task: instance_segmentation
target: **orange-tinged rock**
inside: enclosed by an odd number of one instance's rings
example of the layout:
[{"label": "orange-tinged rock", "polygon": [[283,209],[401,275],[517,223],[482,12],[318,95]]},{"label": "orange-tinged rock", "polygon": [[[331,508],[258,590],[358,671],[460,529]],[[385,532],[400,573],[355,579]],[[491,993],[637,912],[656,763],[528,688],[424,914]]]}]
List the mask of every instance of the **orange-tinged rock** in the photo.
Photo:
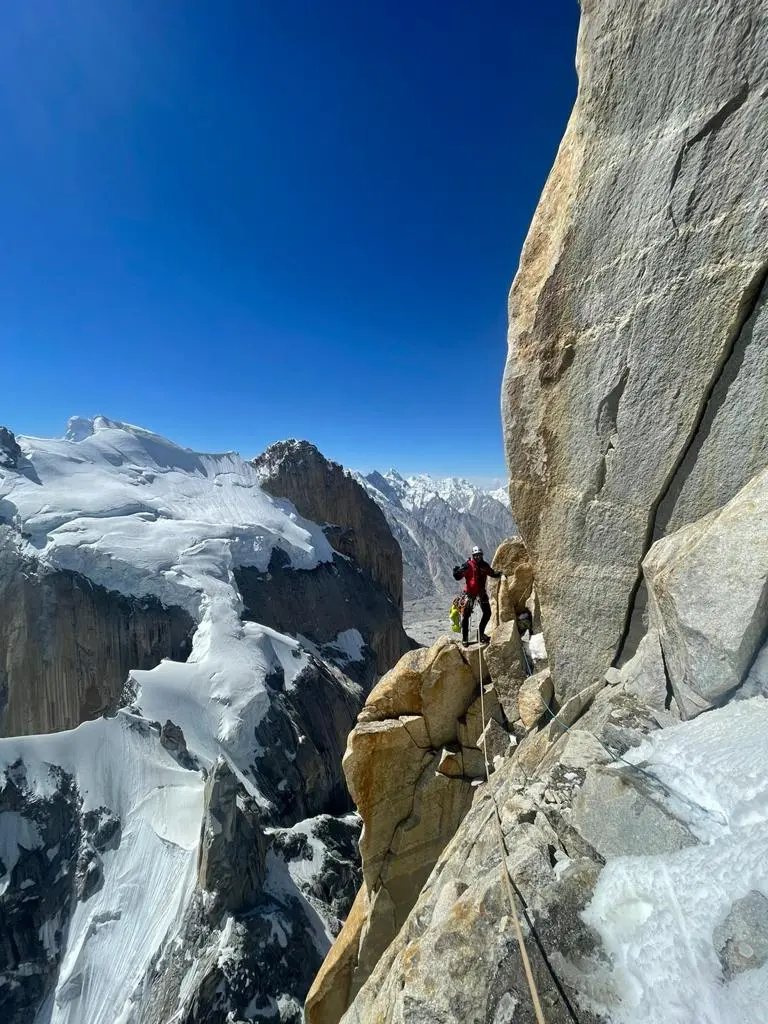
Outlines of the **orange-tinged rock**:
[{"label": "orange-tinged rock", "polygon": [[360,936],[368,910],[367,889],[362,885],[342,929],[336,939],[312,984],[305,1003],[305,1024],[337,1024],[352,998],[351,986],[357,959]]}]

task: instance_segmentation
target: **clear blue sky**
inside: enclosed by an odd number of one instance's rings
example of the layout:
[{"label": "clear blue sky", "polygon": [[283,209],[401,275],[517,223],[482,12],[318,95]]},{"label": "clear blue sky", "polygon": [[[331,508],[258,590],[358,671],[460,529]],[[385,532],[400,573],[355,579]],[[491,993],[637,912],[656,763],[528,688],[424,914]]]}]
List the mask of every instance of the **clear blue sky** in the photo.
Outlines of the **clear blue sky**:
[{"label": "clear blue sky", "polygon": [[96,0],[5,0],[0,8],[0,421],[20,433],[61,434],[67,416],[103,414],[149,427],[191,447],[254,454],[272,440],[304,436],[346,465],[493,476],[503,471],[498,398],[505,353],[505,301],[524,237],[575,97],[576,0]]}]

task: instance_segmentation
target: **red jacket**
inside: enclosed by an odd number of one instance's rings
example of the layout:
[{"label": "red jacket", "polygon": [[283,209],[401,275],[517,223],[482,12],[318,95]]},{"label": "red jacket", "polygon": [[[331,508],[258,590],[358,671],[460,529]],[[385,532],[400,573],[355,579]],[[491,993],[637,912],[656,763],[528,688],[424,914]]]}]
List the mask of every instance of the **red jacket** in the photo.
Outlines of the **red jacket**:
[{"label": "red jacket", "polygon": [[487,578],[491,577],[497,579],[501,577],[502,573],[496,571],[483,559],[477,560],[471,558],[461,566],[454,569],[453,574],[455,579],[465,579],[464,591],[470,596],[475,597],[485,594]]}]

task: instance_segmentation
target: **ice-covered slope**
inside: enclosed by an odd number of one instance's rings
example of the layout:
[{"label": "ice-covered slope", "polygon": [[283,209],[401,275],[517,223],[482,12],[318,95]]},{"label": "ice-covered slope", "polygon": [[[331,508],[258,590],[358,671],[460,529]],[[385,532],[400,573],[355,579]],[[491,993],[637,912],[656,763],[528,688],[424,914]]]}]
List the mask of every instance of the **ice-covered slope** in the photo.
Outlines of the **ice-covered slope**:
[{"label": "ice-covered slope", "polygon": [[[204,809],[204,775],[223,759],[240,783],[234,817],[251,805],[264,829],[275,834],[327,809],[345,809],[339,759],[364,691],[354,680],[357,666],[373,663],[365,636],[348,627],[318,643],[301,637],[312,610],[297,606],[293,636],[245,618],[237,574],[248,572],[251,590],[279,575],[324,573],[342,582],[347,563],[334,552],[320,527],[300,517],[289,503],[263,493],[254,467],[234,454],[207,455],[191,452],[141,428],[99,418],[73,421],[65,439],[17,438],[20,452],[0,473],[0,559],[10,549],[40,572],[75,572],[101,588],[186,609],[196,624],[190,657],[184,662],[163,661],[153,669],[131,672],[130,707],[65,733],[0,740],[0,922],[15,938],[1,959],[0,1016],[17,1024],[45,999],[36,1019],[42,1024],[143,1024],[192,999],[197,1021],[215,1020],[213,1007],[238,1014],[250,1005],[249,1020],[291,1019],[328,944],[327,926],[293,877],[314,876],[328,859],[319,839],[303,849],[275,840],[263,893],[241,913],[211,918],[211,900],[199,890],[195,868],[203,818],[224,812]],[[245,964],[230,956],[233,929],[256,962]],[[180,955],[188,962],[180,979],[171,970]],[[284,936],[293,933],[292,955],[282,955]],[[106,839],[100,820],[115,824]],[[213,994],[206,986],[224,970]]]},{"label": "ice-covered slope", "polygon": [[500,542],[516,532],[508,501],[502,491],[485,491],[468,480],[456,477],[436,478],[426,474],[404,477],[393,469],[384,474],[375,472],[357,477],[383,511],[402,549],[404,568],[404,595],[406,602],[433,597],[442,598],[455,590],[450,568],[465,559],[476,543],[490,556]]},{"label": "ice-covered slope", "polygon": [[757,1024],[765,1019],[765,996],[768,986],[765,928],[768,917],[768,778],[764,770],[765,735],[768,724],[768,700],[759,697],[734,703],[695,720],[653,734],[627,758],[661,781],[668,806],[702,842],[668,854],[614,858],[604,869],[583,919],[598,933],[611,961],[591,975],[589,991],[596,1011],[624,1024],[665,1024],[670,1020],[711,1024]]},{"label": "ice-covered slope", "polygon": [[266,569],[274,547],[284,549],[294,568],[311,568],[331,558],[331,548],[319,527],[299,517],[261,491],[255,468],[235,454],[207,455],[186,450],[149,431],[98,417],[92,421],[76,420],[65,439],[16,438],[24,457],[14,473],[6,473],[0,484],[0,502],[13,507],[13,519],[22,529],[29,551],[55,567],[79,571],[95,582],[133,595],[152,594],[169,603],[185,605],[198,617],[223,595],[231,596],[231,570],[239,564]]},{"label": "ice-covered slope", "polygon": [[[193,889],[199,828],[203,806],[203,781],[199,773],[182,769],[146,724],[122,714],[115,718],[89,722],[70,732],[0,741],[0,772],[13,776],[25,799],[25,813],[17,812],[18,833],[13,834],[7,812],[0,816],[6,888],[18,867],[14,887],[37,903],[41,884],[50,885],[73,874],[71,861],[61,855],[63,845],[72,844],[72,852],[81,864],[87,844],[80,823],[88,815],[108,814],[108,821],[119,822],[116,838],[101,851],[93,848],[83,872],[93,880],[85,885],[96,890],[71,904],[62,899],[51,917],[38,919],[38,936],[27,937],[23,947],[29,968],[47,962],[49,970],[61,956],[57,984],[34,1019],[42,1024],[78,1024],[136,1020],[132,1013],[134,991],[160,948],[178,926]],[[23,926],[22,909],[9,900],[2,912],[10,941],[20,941],[28,930]],[[55,876],[40,878],[40,863],[55,870]],[[67,826],[56,831],[56,820],[63,818]],[[27,850],[38,851],[38,860],[31,860]],[[62,788],[62,776],[70,783]]]}]

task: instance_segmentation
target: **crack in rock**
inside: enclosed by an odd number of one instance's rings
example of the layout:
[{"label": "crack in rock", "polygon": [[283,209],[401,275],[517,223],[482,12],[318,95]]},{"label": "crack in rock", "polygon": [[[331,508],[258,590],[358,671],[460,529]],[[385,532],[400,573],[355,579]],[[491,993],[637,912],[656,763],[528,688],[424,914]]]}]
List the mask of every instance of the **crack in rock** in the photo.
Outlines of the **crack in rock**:
[{"label": "crack in rock", "polygon": [[604,487],[607,475],[609,453],[615,449],[618,441],[617,422],[619,408],[630,374],[630,368],[625,364],[622,369],[619,380],[601,401],[596,414],[595,428],[602,444],[602,453],[593,485],[586,493],[586,504],[598,497]]},{"label": "crack in rock", "polygon": [[624,626],[612,665],[622,664],[632,653],[630,639],[638,640],[642,634],[639,624],[648,599],[642,568],[642,562],[654,542],[663,536],[685,482],[710,431],[716,416],[726,399],[730,386],[737,378],[750,338],[746,336],[746,328],[759,309],[768,281],[768,261],[758,267],[744,291],[736,315],[734,325],[720,361],[703,396],[698,412],[689,435],[668,475],[665,483],[650,510],[642,552],[638,560],[638,573],[629,597]]},{"label": "crack in rock", "polygon": [[704,124],[690,139],[686,140],[679,151],[672,169],[668,195],[667,213],[679,238],[680,229],[674,214],[673,205],[674,190],[681,173],[686,156],[693,146],[719,131],[731,116],[744,105],[749,94],[749,82],[744,82],[738,93],[731,97],[712,115],[706,120]]}]

